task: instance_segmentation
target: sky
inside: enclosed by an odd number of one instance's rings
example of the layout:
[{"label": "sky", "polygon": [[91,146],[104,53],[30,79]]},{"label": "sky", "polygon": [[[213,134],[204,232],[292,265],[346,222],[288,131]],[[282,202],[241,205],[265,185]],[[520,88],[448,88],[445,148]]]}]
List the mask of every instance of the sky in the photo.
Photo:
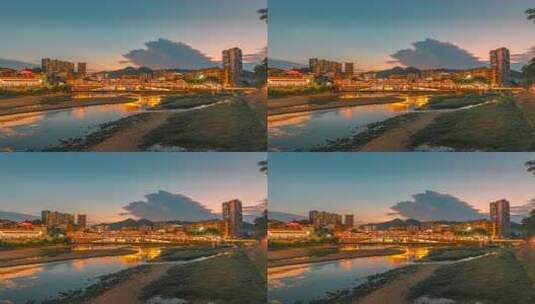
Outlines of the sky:
[{"label": "sky", "polygon": [[[426,209],[432,215],[436,215],[437,210],[454,213],[465,209],[467,213],[488,213],[488,203],[504,198],[510,201],[512,206],[524,206],[535,197],[535,176],[529,174],[524,165],[526,161],[535,160],[535,153],[353,153],[274,153],[269,155],[269,210],[304,215],[308,215],[309,210],[318,210],[342,213],[353,213],[358,221],[371,222],[389,220],[401,216],[397,214],[389,214],[395,211],[390,208],[400,202],[416,202],[415,210],[408,209],[406,204],[397,205],[406,218],[414,218]],[[473,217],[482,218],[479,214],[474,214]],[[460,201],[467,203],[469,208]]]},{"label": "sky", "polygon": [[[18,153],[10,154],[2,153],[0,159],[0,211],[16,212],[38,216],[42,210],[56,210],[71,213],[86,213],[90,222],[114,221],[130,217],[135,218],[134,214],[150,216],[159,212],[165,215],[204,214],[197,202],[216,213],[221,213],[221,203],[233,199],[240,199],[245,206],[256,205],[267,197],[266,175],[258,170],[257,162],[266,159],[266,153],[93,153]],[[119,215],[130,210],[133,214]]]},{"label": "sky", "polygon": [[216,60],[221,60],[221,50],[237,46],[243,49],[245,54],[255,53],[266,46],[266,24],[258,19],[257,10],[266,7],[267,0],[99,0],[83,1],[61,0],[50,1],[34,0],[19,1],[15,0],[2,0],[0,4],[0,58],[36,63],[40,63],[40,58],[49,57],[73,61],[87,61],[89,69],[97,70],[122,67],[126,65],[119,62],[126,60],[122,56],[132,50],[145,48],[144,44],[162,38],[177,42],[185,43]]},{"label": "sky", "polygon": [[[484,61],[488,61],[489,51],[504,46],[509,48],[512,54],[527,54],[535,58],[535,24],[527,20],[524,11],[535,6],[534,1],[526,0],[391,0],[357,1],[337,0],[326,1],[321,0],[270,0],[269,41],[269,58],[306,63],[309,58],[316,57],[334,60],[356,62],[356,68],[363,70],[386,68],[401,64],[388,62],[394,59],[390,56],[401,50],[413,48],[413,43],[433,39],[445,43],[450,43]],[[447,44],[444,54],[432,44],[424,44],[420,50],[427,56],[442,56],[444,66],[454,59],[455,53],[447,52]],[[416,66],[419,60],[406,60]]]}]

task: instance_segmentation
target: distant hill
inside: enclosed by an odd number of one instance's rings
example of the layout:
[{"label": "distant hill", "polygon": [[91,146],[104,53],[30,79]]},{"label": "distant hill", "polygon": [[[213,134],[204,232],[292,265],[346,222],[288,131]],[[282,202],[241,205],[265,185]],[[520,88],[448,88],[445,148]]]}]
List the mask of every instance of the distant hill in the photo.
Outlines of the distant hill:
[{"label": "distant hill", "polygon": [[422,223],[418,221],[413,219],[402,220],[402,219],[397,218],[395,219],[387,222],[379,223],[375,224],[377,228],[377,230],[388,230],[392,228],[406,228],[410,226],[418,226],[418,228],[421,224]]},{"label": "distant hill", "polygon": [[19,213],[14,212],[0,211],[0,219],[3,220],[7,220],[17,222],[21,222],[27,220],[33,221],[34,220],[40,219],[39,217],[32,215],[25,214]]},{"label": "distant hill", "polygon": [[109,229],[112,230],[120,230],[124,228],[138,228],[142,226],[151,226],[151,227],[155,224],[151,221],[146,219],[135,220],[130,218],[123,221],[108,224]]},{"label": "distant hill", "polygon": [[416,68],[412,67],[402,68],[404,67],[395,67],[393,68],[376,72],[376,77],[379,78],[388,78],[393,75],[401,75],[406,76],[410,74],[414,74],[421,75],[422,71]]},{"label": "distant hill", "polygon": [[300,215],[282,212],[274,211],[268,211],[268,219],[271,220],[275,220],[283,222],[299,221],[308,219],[307,218],[307,217]]},{"label": "distant hill", "polygon": [[39,67],[41,66],[33,63],[23,62],[22,61],[6,59],[0,58],[0,68],[8,68],[18,70],[22,70],[26,68],[30,68],[30,69]]},{"label": "distant hill", "polygon": [[282,60],[274,59],[268,59],[268,64],[269,68],[276,68],[284,70],[289,70],[295,68],[299,69],[308,67],[308,65],[299,63]]}]

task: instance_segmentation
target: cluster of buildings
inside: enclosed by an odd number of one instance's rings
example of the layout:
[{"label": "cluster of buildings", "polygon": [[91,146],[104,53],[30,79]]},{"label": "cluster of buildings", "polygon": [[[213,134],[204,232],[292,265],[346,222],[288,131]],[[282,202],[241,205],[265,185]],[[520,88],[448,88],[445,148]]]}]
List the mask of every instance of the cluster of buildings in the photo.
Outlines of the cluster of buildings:
[{"label": "cluster of buildings", "polygon": [[41,212],[41,223],[50,229],[55,228],[61,229],[65,231],[78,230],[85,230],[87,227],[87,218],[86,214],[76,214],[64,213],[57,211],[45,210]]},{"label": "cluster of buildings", "polygon": [[324,59],[313,58],[309,59],[309,66],[305,69],[294,69],[287,71],[272,69],[268,72],[268,83],[271,88],[305,88],[327,83],[331,84],[337,89],[343,91],[367,90],[374,91],[400,91],[451,90],[483,90],[502,89],[511,86],[510,52],[506,47],[490,51],[490,68],[484,67],[462,70],[431,69],[427,70],[421,70],[414,69],[414,72],[404,72],[399,74],[391,73],[386,76],[379,77],[377,72],[370,72],[356,73],[354,62],[343,63]]},{"label": "cluster of buildings", "polygon": [[130,74],[126,73],[117,77],[114,72],[98,72],[83,78],[72,78],[67,82],[73,91],[172,91],[195,90],[223,90],[227,88],[234,88],[239,87],[244,83],[243,60],[242,50],[237,47],[222,51],[223,67],[215,67],[185,71],[180,71],[175,69],[153,70],[147,69],[143,72],[134,73]]},{"label": "cluster of buildings", "polygon": [[41,69],[43,73],[47,75],[51,79],[56,78],[64,80],[69,79],[74,77],[81,78],[85,77],[87,74],[87,64],[84,62],[80,62],[76,64],[68,61],[64,61],[56,59],[46,58],[41,59]]},{"label": "cluster of buildings", "polygon": [[507,241],[513,234],[510,219],[510,204],[506,199],[489,203],[490,213],[490,218],[460,222],[438,221],[427,221],[421,222],[414,220],[403,221],[398,219],[393,221],[384,223],[355,225],[354,214],[347,214],[343,216],[339,214],[314,210],[310,211],[308,220],[286,223],[275,221],[270,221],[268,227],[268,240],[297,241],[311,240],[326,235],[334,236],[341,242],[376,243],[407,243],[430,242],[456,242]]},{"label": "cluster of buildings", "polygon": [[0,68],[0,89],[14,90],[23,89],[31,89],[44,87],[46,83],[46,78],[44,74],[29,69],[25,69],[21,71],[14,70],[12,69]]},{"label": "cluster of buildings", "polygon": [[74,91],[165,91],[194,89],[207,90],[222,90],[226,88],[241,87],[245,80],[243,69],[243,54],[240,48],[235,47],[222,52],[223,66],[189,71],[167,70],[148,70],[144,72],[115,76],[114,72],[100,72],[88,74],[86,62],[75,63],[57,59],[45,58],[41,59],[41,69],[19,71],[0,68],[0,88],[9,89],[23,89],[44,87],[49,83],[65,83]]},{"label": "cluster of buildings", "polygon": [[246,236],[247,232],[243,228],[243,219],[242,202],[238,200],[233,200],[222,203],[222,210],[223,218],[219,219],[191,222],[153,222],[145,220],[141,220],[134,225],[100,224],[89,226],[86,214],[75,214],[46,210],[41,211],[41,220],[31,222],[27,221],[20,223],[0,220],[0,241],[23,241],[45,239],[47,235],[60,234],[78,243],[155,243],[166,243],[190,241],[219,241],[225,239],[238,239]]},{"label": "cluster of buildings", "polygon": [[22,223],[18,223],[7,221],[0,220],[0,242],[5,241],[12,241],[16,242],[18,241],[39,240],[44,239],[47,235],[47,228],[45,225],[35,224],[30,221],[23,221]]}]

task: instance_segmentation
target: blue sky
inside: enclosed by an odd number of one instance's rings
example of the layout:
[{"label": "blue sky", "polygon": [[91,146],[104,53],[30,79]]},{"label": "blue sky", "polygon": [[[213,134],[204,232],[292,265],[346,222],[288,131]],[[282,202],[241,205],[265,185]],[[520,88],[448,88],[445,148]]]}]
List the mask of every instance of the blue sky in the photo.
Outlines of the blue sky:
[{"label": "blue sky", "polygon": [[244,49],[244,53],[253,53],[266,46],[266,26],[264,22],[259,21],[256,11],[266,6],[266,0],[99,0],[83,1],[61,0],[50,1],[34,0],[19,1],[15,0],[3,0],[0,6],[0,58],[15,59],[30,62],[37,62],[43,57],[57,57],[74,61],[88,61],[89,67],[97,68],[117,67],[122,55],[133,49],[143,48],[145,42],[163,38],[178,42],[184,42],[218,60],[222,49],[238,46]]},{"label": "blue sky", "polygon": [[116,215],[125,211],[121,208],[134,201],[143,201],[145,195],[162,190],[177,194],[183,194],[203,204],[216,212],[221,212],[221,202],[236,198],[242,200],[245,205],[254,205],[266,198],[266,175],[258,171],[257,162],[266,158],[265,153],[88,153],[67,153],[63,154],[45,153],[18,153],[10,154],[2,153],[0,157],[0,210],[36,214],[45,209],[60,210],[67,212],[86,212],[92,220],[114,220],[120,218]]},{"label": "blue sky", "polygon": [[381,68],[392,66],[386,62],[391,60],[390,55],[401,49],[410,48],[412,43],[430,38],[452,43],[486,61],[490,49],[506,46],[515,54],[522,53],[535,45],[535,25],[526,20],[524,10],[535,6],[534,1],[520,0],[408,0],[403,1],[393,0],[358,1],[336,0],[326,1],[320,0],[270,0],[269,49],[271,58],[302,62],[311,57],[320,57],[357,62],[357,67],[366,69]]},{"label": "blue sky", "polygon": [[269,157],[269,210],[306,215],[312,209],[355,214],[360,221],[386,220],[393,217],[385,215],[392,211],[389,207],[401,201],[411,200],[412,195],[430,190],[454,196],[468,203],[482,212],[488,212],[488,203],[494,200],[505,198],[511,201],[513,205],[523,205],[535,196],[535,177],[527,173],[524,166],[525,161],[535,158],[535,153],[351,153],[272,153]]}]

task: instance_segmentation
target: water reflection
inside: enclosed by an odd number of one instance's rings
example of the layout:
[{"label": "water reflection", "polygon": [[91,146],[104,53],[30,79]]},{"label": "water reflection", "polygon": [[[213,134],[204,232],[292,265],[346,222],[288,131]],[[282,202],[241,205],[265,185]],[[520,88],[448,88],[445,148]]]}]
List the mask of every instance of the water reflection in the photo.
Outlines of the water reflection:
[{"label": "water reflection", "polygon": [[273,116],[268,119],[269,127],[269,145],[271,150],[278,151],[308,150],[317,145],[325,144],[327,140],[334,140],[338,138],[350,136],[356,132],[358,128],[374,122],[382,121],[392,117],[412,111],[428,102],[430,96],[424,95],[388,95],[394,98],[404,97],[405,101],[387,104],[360,106],[332,109],[311,112],[297,113]]},{"label": "water reflection", "polygon": [[[139,113],[158,104],[163,97],[159,95],[139,95],[126,97],[131,98],[136,98],[136,101],[127,103],[91,106],[60,110],[23,114],[0,116],[0,151],[15,151],[42,150],[48,147],[59,145],[61,141],[84,136],[97,130],[98,125],[110,122]],[[85,93],[73,95],[73,102],[80,99],[110,97],[118,97],[107,94],[92,94]]]},{"label": "water reflection", "polygon": [[[15,303],[25,303],[32,300],[39,302],[45,299],[57,297],[60,292],[65,292],[82,288],[90,285],[96,281],[98,277],[104,275],[112,273],[142,264],[149,259],[156,257],[160,254],[161,249],[153,247],[139,247],[136,253],[123,256],[82,259],[52,263],[35,265],[0,268],[0,302],[9,300]],[[79,247],[72,250],[87,250],[94,249],[93,247]]]},{"label": "water reflection", "polygon": [[[325,297],[326,293],[353,287],[363,283],[362,279],[368,276],[384,272],[396,268],[404,266],[428,254],[428,249],[424,247],[407,247],[402,254],[380,257],[373,257],[350,259],[321,263],[289,266],[273,268],[268,270],[268,277],[269,299],[272,301],[277,301],[281,303],[293,303],[299,301],[308,302],[314,299]],[[345,250],[358,250],[362,247],[356,247],[354,248],[345,248]]]}]

